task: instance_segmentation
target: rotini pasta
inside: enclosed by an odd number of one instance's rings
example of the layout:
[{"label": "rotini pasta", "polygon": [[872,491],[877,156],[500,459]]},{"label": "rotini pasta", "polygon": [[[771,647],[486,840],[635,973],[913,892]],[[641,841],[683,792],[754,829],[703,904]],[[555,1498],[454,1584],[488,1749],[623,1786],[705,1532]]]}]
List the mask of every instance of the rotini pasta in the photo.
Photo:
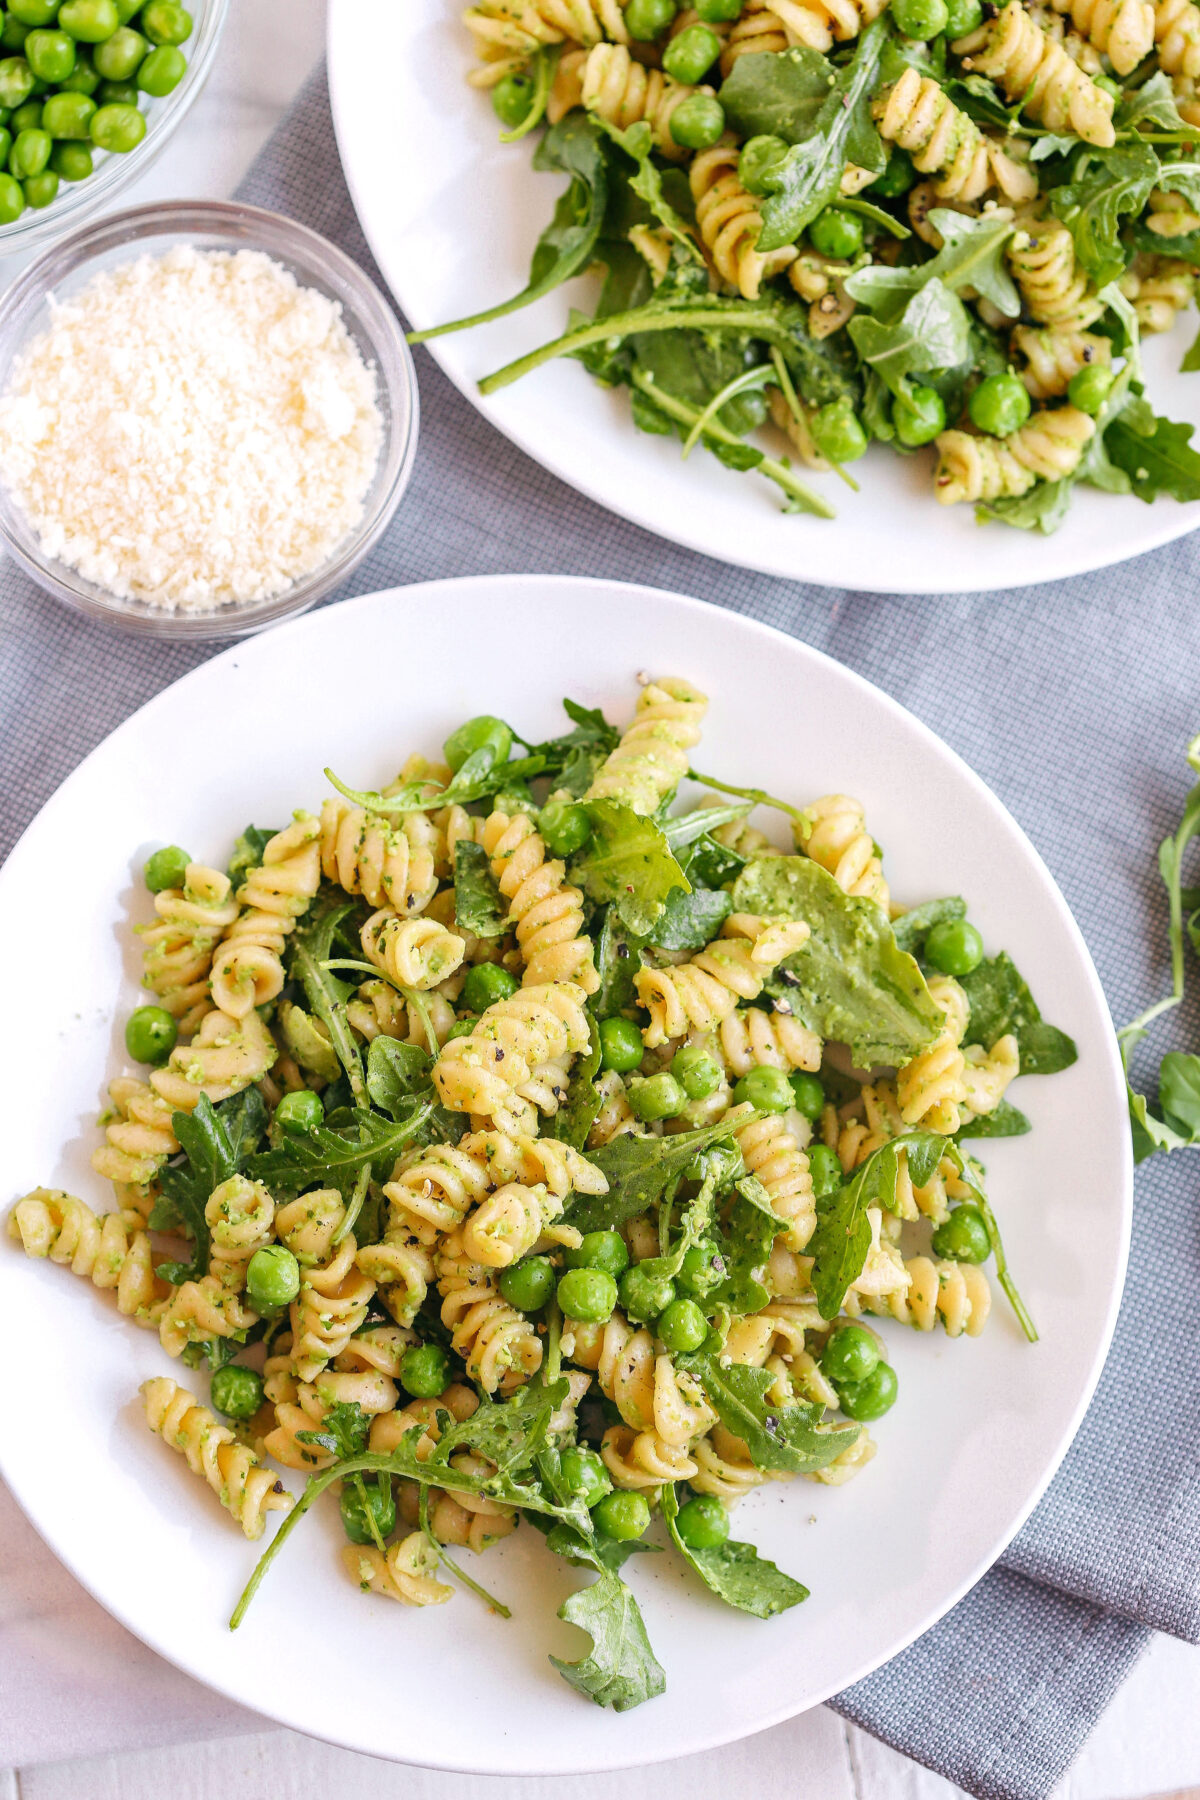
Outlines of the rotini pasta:
[{"label": "rotini pasta", "polygon": [[183,888],[166,890],[155,895],[156,923],[136,928],[143,942],[143,985],[158,997],[162,1006],[178,1020],[181,1033],[189,1036],[209,1009],[209,981],[214,950],[222,935],[237,918],[238,904],[231,896],[231,883],[223,873],[199,864],[187,864]]},{"label": "rotini pasta", "polygon": [[537,986],[552,982],[571,982],[590,995],[598,985],[591,942],[584,932],[582,893],[566,881],[563,862],[548,858],[544,841],[527,814],[492,813],[483,826],[482,840],[501,894],[509,905],[509,915],[525,965],[524,985]]},{"label": "rotini pasta", "polygon": [[319,823],[314,817],[300,813],[290,827],[272,837],[264,847],[262,864],[252,869],[238,895],[240,912],[228,927],[213,960],[212,991],[216,1006],[236,1019],[276,998],[283,985],[282,955],[286,939],[314,897],[320,880]]},{"label": "rotini pasta", "polygon": [[935,480],[935,496],[942,505],[1023,495],[1039,480],[1059,481],[1073,474],[1095,430],[1094,420],[1070,405],[1055,410],[1035,412],[1025,426],[1003,439],[973,437],[959,429],[943,432],[937,440],[939,458]]},{"label": "rotini pasta", "polygon": [[202,1476],[225,1508],[235,1518],[247,1538],[254,1540],[263,1534],[266,1512],[290,1510],[293,1498],[269,1469],[264,1467],[255,1452],[239,1442],[192,1394],[168,1378],[160,1377],[148,1380],[141,1386],[147,1424],[171,1446],[185,1456],[192,1471]]},{"label": "rotini pasta", "polygon": [[674,677],[645,683],[638,698],[634,720],[599,769],[587,791],[586,799],[615,799],[640,814],[652,815],[676,789],[688,768],[688,754],[700,740],[701,727],[709,704],[706,696],[685,681]]},{"label": "rotini pasta", "polygon": [[[964,40],[959,49],[970,48],[963,65],[995,79],[1010,99],[1055,132],[1069,128],[1083,141],[1105,149],[1115,142],[1112,95],[1101,88],[1072,61],[1061,44],[1055,43],[1030,17],[1018,0],[1007,0],[996,19],[982,29],[980,46],[976,48],[973,40]],[[1097,18],[1096,8],[1088,7],[1089,16]]]}]

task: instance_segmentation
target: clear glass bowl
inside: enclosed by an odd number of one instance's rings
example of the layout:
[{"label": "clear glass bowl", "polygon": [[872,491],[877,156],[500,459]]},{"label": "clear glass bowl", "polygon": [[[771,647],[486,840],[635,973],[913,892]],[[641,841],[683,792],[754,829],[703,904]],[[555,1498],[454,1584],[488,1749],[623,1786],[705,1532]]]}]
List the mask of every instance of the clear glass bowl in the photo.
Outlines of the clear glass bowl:
[{"label": "clear glass bowl", "polygon": [[415,370],[397,315],[365,273],[329,241],[284,216],[232,202],[169,202],[132,209],[91,224],[44,253],[19,276],[0,300],[0,390],[6,387],[14,354],[49,322],[50,296],[74,293],[102,269],[187,244],[199,250],[261,250],[291,271],[299,282],[339,302],[347,330],[376,377],[383,432],[382,446],[359,525],[339,543],[328,562],[274,598],[225,605],[211,612],[175,612],[111,594],[44,552],[27,516],[0,481],[0,541],[46,591],[78,610],[140,635],[198,639],[242,636],[310,608],[345,580],[389,525],[411,477],[418,435],[419,405]]},{"label": "clear glass bowl", "polygon": [[147,118],[148,132],[139,147],[126,154],[96,152],[96,172],[82,183],[63,182],[53,203],[43,210],[28,209],[13,223],[0,227],[0,257],[26,252],[65,235],[112,204],[142,174],[166,147],[202,89],[210,73],[231,0],[187,0],[194,23],[192,34],[182,47],[188,63],[186,75],[172,93],[154,101],[143,95],[140,102]]}]

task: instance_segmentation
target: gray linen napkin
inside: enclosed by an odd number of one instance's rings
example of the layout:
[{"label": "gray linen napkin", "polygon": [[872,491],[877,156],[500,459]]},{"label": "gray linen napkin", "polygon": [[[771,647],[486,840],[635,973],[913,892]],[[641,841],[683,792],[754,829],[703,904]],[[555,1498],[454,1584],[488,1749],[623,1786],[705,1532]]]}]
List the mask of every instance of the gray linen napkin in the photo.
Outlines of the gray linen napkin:
[{"label": "gray linen napkin", "polygon": [[[1191,603],[1200,542],[1194,537],[1098,576],[1007,594],[929,600],[864,596],[778,581],[690,554],[610,515],[532,463],[480,418],[421,351],[422,437],[414,483],[393,526],[346,590],[360,592],[428,578],[531,570],[653,582],[759,618],[828,652],[893,694],[959,751],[1012,809],[1050,865],[1084,931],[1116,1018],[1126,1020],[1170,984],[1155,846],[1175,823],[1184,787],[1183,745],[1200,726],[1200,615]],[[1057,1479],[999,1566],[913,1647],[832,1702],[847,1718],[986,1800],[1042,1800],[1066,1769],[1155,1628],[1200,1642],[1200,1342],[1193,1319],[1200,1275],[1199,1166],[1184,1154],[1140,1173],[1129,1278],[1115,1341],[1097,1396]],[[79,760],[129,713],[212,651],[125,639],[66,613],[9,564],[0,567],[0,733],[6,777],[0,796],[0,853]],[[296,217],[332,239],[378,277],[330,154],[333,138],[324,73],[317,73],[250,175],[241,197]],[[1200,1023],[1194,1010],[1177,1027],[1196,1042]]]}]

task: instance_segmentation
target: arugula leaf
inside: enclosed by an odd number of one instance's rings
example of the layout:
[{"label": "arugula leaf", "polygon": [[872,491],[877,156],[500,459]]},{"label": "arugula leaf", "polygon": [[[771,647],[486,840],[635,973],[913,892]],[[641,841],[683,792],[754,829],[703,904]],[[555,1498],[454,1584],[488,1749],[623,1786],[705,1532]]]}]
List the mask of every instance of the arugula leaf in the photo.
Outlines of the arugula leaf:
[{"label": "arugula leaf", "polygon": [[597,113],[594,120],[635,165],[634,171],[627,176],[627,186],[646,206],[656,222],[665,228],[684,257],[703,267],[703,257],[687,223],[667,198],[664,188],[664,172],[653,162],[654,141],[650,124],[644,119],[623,130]]},{"label": "arugula leaf", "polygon": [[905,397],[911,376],[954,367],[966,359],[970,345],[970,320],[962,301],[939,279],[926,280],[907,303],[901,316],[892,324],[870,316],[855,316],[846,327],[864,362],[871,366],[896,396]]},{"label": "arugula leaf", "polygon": [[725,1279],[707,1296],[710,1306],[726,1308],[733,1316],[745,1316],[762,1310],[772,1297],[766,1282],[767,1265],[775,1239],[785,1227],[785,1222],[740,1193],[725,1221],[720,1237],[720,1256],[726,1270]]},{"label": "arugula leaf", "polygon": [[[643,1553],[659,1554],[661,1546],[638,1539],[622,1542],[600,1535],[590,1535],[581,1528],[563,1521],[551,1525],[548,1519],[533,1518],[529,1521],[540,1529],[547,1528],[547,1545],[555,1553],[572,1562],[578,1563],[582,1560],[578,1553],[581,1546],[589,1550],[613,1573],[618,1573],[631,1556]],[[540,1469],[544,1472],[549,1452],[538,1459]],[[586,1566],[595,1567],[590,1560]]]},{"label": "arugula leaf", "polygon": [[824,1469],[855,1442],[860,1434],[858,1427],[821,1428],[823,1408],[820,1403],[797,1402],[779,1407],[768,1402],[764,1396],[778,1378],[771,1370],[735,1363],[724,1366],[717,1357],[695,1354],[680,1362],[698,1376],[707,1397],[727,1429],[745,1442],[752,1461],[760,1469],[802,1474]]},{"label": "arugula leaf", "polygon": [[684,1560],[717,1596],[736,1609],[765,1620],[809,1598],[809,1590],[801,1583],[783,1573],[751,1544],[730,1539],[716,1549],[695,1549],[686,1544],[679,1533],[677,1523],[679,1507],[674,1483],[667,1483],[660,1492],[660,1506],[674,1545]]},{"label": "arugula leaf", "polygon": [[388,792],[352,789],[328,768],[323,772],[335,789],[353,804],[371,813],[387,817],[401,817],[442,808],[451,804],[466,805],[497,792],[502,787],[541,773],[543,768],[541,758],[534,756],[506,761],[498,756],[494,745],[486,744],[468,754],[447,784],[441,785],[426,774]]},{"label": "arugula leaf", "polygon": [[829,65],[831,77],[826,96],[812,120],[807,137],[791,146],[786,154],[763,178],[767,193],[760,208],[763,224],[757,247],[763,253],[792,243],[837,194],[847,162],[880,174],[887,160],[871,114],[871,97],[877,87],[880,61],[887,34],[886,22],[878,19],[857,39],[851,59],[840,69]]},{"label": "arugula leaf", "polygon": [[717,94],[729,127],[745,140],[760,134],[780,137],[788,144],[798,144],[813,136],[834,78],[832,66],[822,54],[803,46],[779,53],[739,56]]},{"label": "arugula leaf", "polygon": [[765,991],[774,996],[785,996],[793,1014],[824,1039],[849,1043],[859,1068],[883,1062],[901,1067],[931,1043],[942,1026],[942,1013],[930,995],[915,959],[898,948],[888,917],[874,901],[845,895],[832,876],[808,857],[759,857],[749,861],[733,886],[733,910],[807,920],[812,930],[809,940],[768,978]]},{"label": "arugula leaf", "polygon": [[1123,414],[1110,426],[1105,435],[1105,444],[1110,460],[1128,475],[1132,492],[1147,504],[1164,492],[1180,502],[1200,500],[1200,454],[1190,446],[1194,426],[1155,416],[1152,435],[1143,435],[1131,429]]},{"label": "arugula leaf", "polygon": [[372,1103],[397,1123],[407,1117],[413,1096],[428,1090],[431,1057],[418,1046],[381,1035],[372,1041],[368,1052],[366,1086]]},{"label": "arugula leaf", "polygon": [[898,948],[920,959],[928,933],[935,925],[966,918],[967,904],[961,897],[954,896],[932,900],[910,909],[892,921],[893,935]]},{"label": "arugula leaf", "polygon": [[661,827],[652,819],[638,814],[625,803],[606,798],[585,802],[592,825],[592,837],[570,863],[571,876],[595,902],[612,902],[624,925],[633,933],[644,937],[652,929],[671,890],[677,887],[690,893],[690,884],[669,848]]},{"label": "arugula leaf", "polygon": [[570,1074],[566,1099],[550,1122],[549,1135],[582,1151],[603,1103],[595,1084],[602,1060],[598,1027],[594,1016],[588,1015],[590,1040],[587,1052],[577,1058]]},{"label": "arugula leaf", "polygon": [[355,902],[336,892],[321,894],[294,931],[288,971],[304,990],[311,1012],[324,1024],[331,1046],[348,1078],[353,1095],[360,1104],[366,1097],[360,1052],[346,1016],[346,1003],[352,990],[322,965],[331,960],[335,934],[345,917],[355,909]]},{"label": "arugula leaf", "polygon": [[1054,482],[1039,481],[1026,494],[999,498],[990,502],[980,502],[975,509],[978,522],[993,520],[1021,529],[1038,531],[1045,535],[1052,535],[1064,522],[1070,507],[1071,495],[1076,480],[1081,478],[1077,475]]},{"label": "arugula leaf", "polygon": [[728,804],[697,807],[691,811],[668,818],[662,822],[665,837],[672,852],[677,853],[699,843],[723,825],[743,820],[753,808],[753,801],[739,800]]},{"label": "arugula leaf", "polygon": [[1106,150],[1090,149],[1080,163],[1087,171],[1082,177],[1050,191],[1051,210],[1070,230],[1079,262],[1098,288],[1117,280],[1125,270],[1127,258],[1120,241],[1121,216],[1140,214],[1161,174],[1159,160],[1147,144],[1123,143]]},{"label": "arugula leaf", "polygon": [[546,132],[533,157],[534,169],[569,174],[570,185],[557,202],[551,224],[543,231],[533,254],[529,284],[508,301],[465,318],[409,334],[409,342],[414,344],[502,317],[533,303],[589,265],[605,215],[609,182],[608,159],[604,135],[594,118],[576,108]]},{"label": "arugula leaf", "polygon": [[1000,1103],[991,1113],[977,1117],[961,1127],[955,1135],[958,1141],[969,1138],[997,1138],[1026,1135],[1032,1128],[1031,1122],[1023,1112],[1006,1099],[1002,1099]]},{"label": "arugula leaf", "polygon": [[271,828],[260,828],[250,824],[236,841],[227,869],[229,879],[235,891],[240,885],[250,870],[261,865],[263,852],[267,843],[277,832]]},{"label": "arugula leaf", "polygon": [[944,239],[943,248],[930,261],[891,268],[884,264],[870,264],[847,277],[844,284],[852,298],[869,308],[883,324],[894,324],[905,309],[909,296],[934,279],[953,292],[965,286],[974,288],[1009,318],[1019,315],[1020,300],[1004,261],[1004,253],[1016,226],[1003,212],[972,217],[937,208],[928,217]]},{"label": "arugula leaf", "polygon": [[492,873],[488,856],[482,845],[460,837],[455,846],[455,915],[457,926],[479,937],[489,939],[502,936],[507,927],[508,909]]},{"label": "arugula leaf", "polygon": [[296,1194],[314,1185],[336,1187],[348,1203],[362,1168],[369,1166],[374,1180],[387,1181],[397,1155],[419,1132],[433,1112],[430,1100],[413,1100],[405,1118],[391,1122],[372,1112],[354,1110],[352,1125],[345,1131],[332,1129],[327,1125],[317,1126],[301,1135],[287,1137],[278,1148],[252,1157],[246,1168],[250,1177],[264,1182],[274,1191]]},{"label": "arugula leaf", "polygon": [[680,1179],[699,1152],[733,1136],[734,1132],[759,1116],[751,1111],[735,1109],[716,1124],[663,1138],[623,1134],[592,1153],[590,1159],[608,1179],[609,1191],[603,1195],[577,1196],[564,1212],[565,1221],[585,1233],[599,1229],[613,1229],[657,1203],[670,1184]]},{"label": "arugula leaf", "polygon": [[977,1042],[989,1049],[999,1038],[1011,1032],[1018,1038],[1021,1074],[1050,1074],[1073,1065],[1078,1055],[1074,1041],[1059,1029],[1044,1022],[1029,989],[1007,953],[1002,952],[994,958],[981,962],[974,971],[958,980],[971,1006],[966,1042]]},{"label": "arugula leaf", "polygon": [[866,1208],[873,1205],[895,1212],[900,1150],[905,1151],[913,1185],[923,1186],[934,1176],[949,1141],[935,1132],[912,1131],[885,1143],[862,1163],[847,1182],[833,1192],[824,1210],[818,1213],[817,1224],[808,1248],[814,1259],[811,1280],[822,1318],[835,1319],[849,1289],[862,1273],[871,1246],[872,1234]]},{"label": "arugula leaf", "polygon": [[343,1460],[362,1454],[366,1450],[370,1434],[371,1418],[357,1402],[339,1402],[330,1406],[322,1418],[318,1428],[296,1433],[299,1440],[327,1451]]},{"label": "arugula leaf", "polygon": [[176,1229],[181,1225],[192,1238],[193,1254],[190,1263],[172,1262],[159,1265],[159,1273],[174,1286],[186,1280],[199,1280],[208,1268],[211,1237],[204,1210],[213,1191],[237,1172],[252,1144],[267,1129],[266,1107],[257,1089],[250,1089],[234,1098],[240,1103],[226,1115],[217,1111],[203,1093],[193,1113],[179,1111],[172,1114],[172,1128],[184,1155],[161,1170],[159,1180],[161,1195],[150,1220],[155,1229]]},{"label": "arugula leaf", "polygon": [[602,926],[596,940],[596,966],[600,985],[591,1003],[598,1018],[607,1018],[636,1005],[635,978],[642,965],[642,950],[646,941],[645,936],[627,931],[615,906],[605,910]]},{"label": "arugula leaf", "polygon": [[[228,1337],[213,1338],[186,1344],[181,1352],[181,1362],[193,1369],[206,1368],[211,1375],[237,1358],[249,1337],[249,1330],[241,1330]],[[159,1264],[160,1273],[167,1264]]]},{"label": "arugula leaf", "polygon": [[538,745],[529,747],[531,754],[542,762],[542,773],[550,780],[554,791],[564,790],[576,799],[581,798],[593,780],[596,770],[619,741],[619,731],[608,723],[600,709],[588,709],[567,697],[561,704],[575,727],[572,731]]},{"label": "arugula leaf", "polygon": [[1174,89],[1170,77],[1160,69],[1133,92],[1125,92],[1117,103],[1114,116],[1114,125],[1119,132],[1146,129],[1161,132],[1178,132],[1186,138],[1190,129],[1185,123],[1176,106]]},{"label": "arugula leaf", "polygon": [[1180,1052],[1168,1052],[1161,1061],[1159,1083],[1159,1103],[1168,1122],[1194,1140],[1200,1138],[1200,1057]]},{"label": "arugula leaf", "polygon": [[725,890],[694,887],[689,894],[678,889],[672,890],[652,931],[651,940],[658,949],[669,952],[697,951],[703,948],[717,936],[732,907],[730,895]]},{"label": "arugula leaf", "polygon": [[622,1713],[665,1691],[665,1675],[652,1650],[642,1616],[632,1591],[606,1563],[594,1543],[575,1533],[576,1541],[569,1549],[559,1549],[572,1562],[596,1569],[597,1581],[567,1597],[557,1616],[585,1631],[592,1639],[591,1653],[573,1663],[551,1655],[549,1660],[571,1686],[596,1703]]}]

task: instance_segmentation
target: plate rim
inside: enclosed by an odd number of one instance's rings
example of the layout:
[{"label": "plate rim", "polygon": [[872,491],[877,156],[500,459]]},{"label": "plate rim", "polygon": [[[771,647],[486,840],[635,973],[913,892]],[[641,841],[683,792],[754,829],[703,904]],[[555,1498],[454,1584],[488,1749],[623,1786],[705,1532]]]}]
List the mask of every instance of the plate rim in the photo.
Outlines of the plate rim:
[{"label": "plate rim", "polygon": [[[825,590],[920,598],[988,593],[1006,594],[1101,572],[1160,549],[1200,528],[1200,502],[1160,504],[1161,525],[1153,525],[1154,508],[1145,506],[1146,531],[1130,548],[1106,547],[1097,558],[1088,555],[1086,538],[1072,551],[1063,536],[1024,533],[1037,546],[1037,564],[997,589],[986,577],[986,546],[965,566],[956,562],[956,580],[942,579],[936,520],[931,518],[929,576],[918,585],[899,586],[858,570],[852,586],[830,574],[799,570],[795,561],[776,560],[753,547],[753,533],[736,550],[698,549],[681,527],[673,529],[656,520],[651,504],[640,505],[638,481],[629,481],[629,501],[618,506],[590,480],[587,465],[571,468],[556,458],[552,441],[544,444],[536,434],[500,417],[488,399],[445,358],[448,339],[434,339],[419,346],[431,355],[439,370],[485,421],[538,465],[595,504],[656,537],[729,566]],[[349,0],[327,0],[326,61],[330,109],[341,168],[359,227],[388,291],[413,329],[422,329],[437,321],[414,319],[393,275],[395,259],[384,254],[379,234],[369,221],[353,159],[348,153],[349,120],[355,115],[348,38],[353,16]],[[1130,511],[1131,525],[1140,516]],[[1132,508],[1134,495],[1124,497]]]},{"label": "plate rim", "polygon": [[[1109,1353],[1125,1285],[1131,1238],[1133,1198],[1132,1145],[1125,1133],[1118,1183],[1120,1237],[1118,1258],[1110,1281],[1105,1315],[1091,1363],[1074,1408],[1047,1459],[1045,1469],[1003,1533],[945,1599],[941,1599],[880,1653],[866,1656],[848,1680],[839,1680],[797,1708],[783,1704],[733,1732],[723,1727],[684,1750],[671,1747],[623,1755],[614,1734],[612,1751],[587,1760],[502,1767],[451,1756],[422,1764],[325,1729],[314,1733],[298,1696],[293,1710],[283,1703],[249,1706],[235,1687],[198,1670],[186,1660],[186,1640],[172,1650],[145,1633],[119,1602],[100,1597],[68,1547],[48,1538],[26,1501],[22,1482],[9,1471],[10,1447],[0,1432],[0,1477],[43,1543],[98,1605],[155,1654],[200,1684],[254,1714],[343,1748],[410,1766],[435,1768],[451,1773],[528,1778],[614,1772],[707,1753],[798,1717],[861,1681],[901,1654],[949,1613],[998,1561],[1037,1506],[1064,1460],[1094,1396]],[[293,634],[322,630],[327,618],[393,601],[436,600],[438,596],[507,585],[526,590],[569,585],[587,590],[592,602],[614,589],[678,609],[685,616],[718,612],[740,629],[786,645],[820,667],[830,667],[892,713],[953,765],[954,772],[1019,835],[1074,946],[1093,999],[1111,1025],[1111,1012],[1086,941],[1054,877],[1024,829],[992,789],[949,744],[893,696],[830,654],[764,621],[689,595],[643,583],[571,575],[500,573],[403,583],[337,602],[285,622],[248,643],[270,642],[278,631]],[[119,737],[159,706],[166,708],[179,688],[206,679],[209,669],[246,655],[249,644],[240,640],[209,657],[152,696],[111,731],[66,776],[25,827],[0,866],[0,886],[11,880],[10,869],[43,815]],[[1101,1050],[1116,1093],[1124,1092],[1115,1035],[1109,1035]]]}]

